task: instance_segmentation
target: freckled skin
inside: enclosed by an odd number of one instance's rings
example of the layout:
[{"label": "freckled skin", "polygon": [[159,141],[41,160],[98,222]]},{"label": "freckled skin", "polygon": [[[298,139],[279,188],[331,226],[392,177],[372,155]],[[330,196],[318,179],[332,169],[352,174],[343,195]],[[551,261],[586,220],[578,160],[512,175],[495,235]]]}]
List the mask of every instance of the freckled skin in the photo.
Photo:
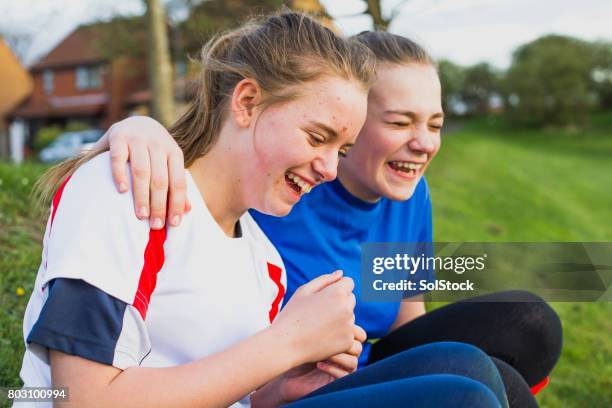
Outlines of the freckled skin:
[{"label": "freckled skin", "polygon": [[[325,77],[309,83],[298,99],[289,102],[271,105],[260,111],[248,130],[251,135],[243,140],[250,145],[250,156],[255,159],[241,163],[240,172],[250,182],[244,184],[244,195],[249,199],[248,208],[255,208],[264,213],[279,216],[286,215],[296,201],[295,193],[285,180],[285,174],[289,171],[313,182],[332,180],[336,175],[339,153],[344,146],[353,142],[365,120],[367,109],[367,94],[357,82],[333,77]],[[323,123],[337,132],[338,138],[327,138],[323,144],[314,144],[312,133],[316,122]]]}]

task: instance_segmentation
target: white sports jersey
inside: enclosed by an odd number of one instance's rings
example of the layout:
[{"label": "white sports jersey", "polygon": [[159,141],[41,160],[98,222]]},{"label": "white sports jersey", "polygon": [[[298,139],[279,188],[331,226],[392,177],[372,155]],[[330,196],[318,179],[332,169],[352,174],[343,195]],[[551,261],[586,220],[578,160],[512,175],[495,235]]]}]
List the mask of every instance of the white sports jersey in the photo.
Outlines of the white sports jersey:
[{"label": "white sports jersey", "polygon": [[[27,346],[21,371],[24,386],[51,386],[48,348],[126,369],[135,366],[162,367],[182,364],[219,352],[267,327],[278,313],[286,287],[284,268],[278,253],[248,213],[240,218],[241,237],[231,238],[226,236],[210,214],[193,180],[187,170],[187,193],[193,208],[184,218],[180,227],[151,231],[147,220],[141,221],[135,218],[131,194],[118,194],[112,180],[109,153],[98,156],[79,168],[56,194],[44,238],[42,261],[24,319],[24,337]],[[234,406],[248,406],[250,397],[246,396]]]}]

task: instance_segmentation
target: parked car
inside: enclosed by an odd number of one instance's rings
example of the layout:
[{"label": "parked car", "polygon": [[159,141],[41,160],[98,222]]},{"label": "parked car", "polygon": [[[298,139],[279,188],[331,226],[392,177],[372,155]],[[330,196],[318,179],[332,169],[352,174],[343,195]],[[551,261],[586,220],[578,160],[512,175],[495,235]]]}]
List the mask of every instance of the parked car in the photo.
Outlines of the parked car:
[{"label": "parked car", "polygon": [[65,132],[61,134],[48,146],[40,151],[39,156],[40,160],[47,163],[63,160],[75,156],[83,151],[91,148],[95,142],[101,138],[104,132],[98,129],[90,129],[86,130]]}]

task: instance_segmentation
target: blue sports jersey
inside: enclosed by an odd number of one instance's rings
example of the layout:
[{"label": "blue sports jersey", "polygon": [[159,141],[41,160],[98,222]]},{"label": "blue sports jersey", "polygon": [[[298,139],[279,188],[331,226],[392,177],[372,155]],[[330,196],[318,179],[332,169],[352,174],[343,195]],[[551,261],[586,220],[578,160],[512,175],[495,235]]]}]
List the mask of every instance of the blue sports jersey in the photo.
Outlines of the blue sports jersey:
[{"label": "blue sports jersey", "polygon": [[[251,214],[280,253],[286,268],[288,285],[285,303],[298,287],[320,275],[340,269],[355,281],[355,293],[357,300],[355,311],[356,323],[365,329],[369,338],[378,338],[387,334],[399,311],[399,302],[360,302],[360,244],[366,242],[432,242],[432,219],[430,195],[426,181],[423,177],[418,184],[412,197],[406,201],[394,201],[384,198],[376,203],[365,202],[355,197],[337,180],[316,187],[296,204],[288,216],[280,218],[265,215],[251,209]],[[360,365],[367,361],[370,346],[367,342],[360,360]]]}]

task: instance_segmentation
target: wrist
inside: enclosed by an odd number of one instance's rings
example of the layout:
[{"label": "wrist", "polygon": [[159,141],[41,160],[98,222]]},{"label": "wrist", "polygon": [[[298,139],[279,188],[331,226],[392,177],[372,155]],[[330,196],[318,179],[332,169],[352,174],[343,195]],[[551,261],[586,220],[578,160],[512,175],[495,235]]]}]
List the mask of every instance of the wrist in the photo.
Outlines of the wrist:
[{"label": "wrist", "polygon": [[266,336],[270,337],[270,344],[273,344],[277,352],[277,356],[283,365],[283,373],[306,362],[307,358],[304,352],[305,348],[299,346],[299,343],[295,337],[299,330],[287,330],[283,327],[278,325],[272,325],[264,330]]},{"label": "wrist", "polygon": [[288,402],[283,400],[280,390],[280,377],[266,384],[255,392],[251,394],[251,406],[254,408],[265,408],[278,407]]}]

